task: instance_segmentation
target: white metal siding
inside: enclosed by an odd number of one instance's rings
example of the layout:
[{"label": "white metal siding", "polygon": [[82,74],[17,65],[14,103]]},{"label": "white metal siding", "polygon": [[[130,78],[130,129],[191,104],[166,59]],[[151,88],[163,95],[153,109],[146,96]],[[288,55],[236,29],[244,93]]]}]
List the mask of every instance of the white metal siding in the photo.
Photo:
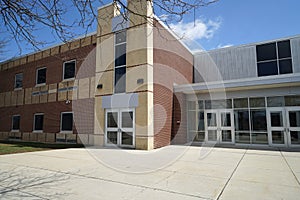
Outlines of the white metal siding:
[{"label": "white metal siding", "polygon": [[195,82],[201,82],[205,81],[208,82],[213,81],[228,80],[257,77],[256,66],[256,55],[255,46],[249,46],[245,47],[234,47],[216,50],[208,53],[202,53],[195,56],[195,67],[200,73],[203,78],[201,78],[195,73]]},{"label": "white metal siding", "polygon": [[291,42],[291,49],[292,53],[293,65],[294,73],[300,73],[300,38],[294,38],[290,40]]}]

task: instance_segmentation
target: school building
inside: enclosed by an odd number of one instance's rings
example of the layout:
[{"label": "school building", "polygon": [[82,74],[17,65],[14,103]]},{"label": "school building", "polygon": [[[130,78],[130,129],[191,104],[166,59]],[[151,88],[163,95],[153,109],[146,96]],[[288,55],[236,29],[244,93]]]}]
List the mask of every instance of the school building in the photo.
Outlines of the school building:
[{"label": "school building", "polygon": [[286,147],[291,148],[300,146],[300,36],[289,37],[275,40],[213,50],[206,52],[193,52],[153,14],[151,1],[128,0],[128,9],[135,11],[129,14],[121,13],[117,4],[112,3],[98,9],[98,26],[96,32],[69,42],[0,63],[0,140],[14,140],[56,143],[82,143],[87,145],[112,146],[149,150],[172,144],[200,143]]}]

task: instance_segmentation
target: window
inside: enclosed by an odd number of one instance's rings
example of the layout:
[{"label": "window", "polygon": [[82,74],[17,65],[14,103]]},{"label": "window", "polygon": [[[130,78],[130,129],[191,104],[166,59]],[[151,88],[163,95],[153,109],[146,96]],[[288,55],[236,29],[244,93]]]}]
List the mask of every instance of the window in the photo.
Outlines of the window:
[{"label": "window", "polygon": [[20,127],[20,115],[14,115],[12,118],[12,130],[15,131],[19,131]]},{"label": "window", "polygon": [[35,114],[34,117],[34,131],[43,131],[43,127],[44,115],[43,113],[37,113],[39,114]]},{"label": "window", "polygon": [[290,42],[291,41],[287,40],[286,41],[282,41],[271,43],[259,45],[256,46],[257,64],[258,76],[265,76],[283,74],[293,73],[292,64],[291,51],[290,46]]},{"label": "window", "polygon": [[122,31],[115,34],[115,81],[114,88],[115,93],[124,93],[126,90],[126,31]]},{"label": "window", "polygon": [[15,87],[14,85],[15,89],[16,89],[24,87],[23,86],[23,73],[19,73],[15,75]]},{"label": "window", "polygon": [[36,85],[43,84],[47,83],[46,82],[46,74],[47,68],[39,68],[38,70],[37,68],[36,77]]},{"label": "window", "polygon": [[75,77],[76,66],[76,62],[77,61],[74,60],[70,61],[64,62],[63,71],[63,78],[64,80],[69,79],[71,79]]},{"label": "window", "polygon": [[65,113],[61,113],[61,131],[72,131],[73,129],[73,113],[71,112],[63,112]]}]

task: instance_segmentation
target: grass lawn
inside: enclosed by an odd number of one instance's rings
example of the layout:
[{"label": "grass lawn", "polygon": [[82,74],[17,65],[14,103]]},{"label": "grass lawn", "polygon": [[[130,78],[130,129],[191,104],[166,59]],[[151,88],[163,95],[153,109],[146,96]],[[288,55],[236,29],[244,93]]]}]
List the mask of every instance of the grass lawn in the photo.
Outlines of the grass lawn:
[{"label": "grass lawn", "polygon": [[74,144],[47,144],[41,143],[25,142],[5,141],[0,141],[0,155],[18,153],[28,152],[39,151],[55,149],[74,148],[82,147],[82,145]]}]

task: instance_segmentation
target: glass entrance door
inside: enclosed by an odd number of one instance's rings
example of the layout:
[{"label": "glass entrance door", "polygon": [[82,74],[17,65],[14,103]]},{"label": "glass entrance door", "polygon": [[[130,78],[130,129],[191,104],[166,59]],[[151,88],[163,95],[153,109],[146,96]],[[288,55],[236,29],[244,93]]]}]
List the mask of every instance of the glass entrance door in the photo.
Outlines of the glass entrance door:
[{"label": "glass entrance door", "polygon": [[269,144],[273,146],[285,146],[287,145],[287,141],[286,134],[287,136],[286,130],[287,132],[285,117],[285,112],[283,108],[271,108],[267,110],[267,116],[268,132],[268,136]]},{"label": "glass entrance door", "polygon": [[211,111],[206,111],[206,117],[205,122],[206,120],[206,134],[207,142],[224,143],[232,143],[233,141],[234,126],[233,123],[233,111],[229,110],[209,110]]},{"label": "glass entrance door", "polygon": [[108,146],[133,147],[135,146],[134,124],[135,120],[134,110],[132,109],[112,109],[110,110],[106,110],[106,123],[105,140],[105,144]]},{"label": "glass entrance door", "polygon": [[292,108],[287,108],[287,126],[288,138],[288,142],[289,146],[300,146],[300,107],[296,107]]},{"label": "glass entrance door", "polygon": [[228,143],[232,143],[233,141],[234,124],[233,123],[233,111],[227,111],[223,110],[225,111],[220,111],[220,135],[221,135],[220,139],[221,141],[219,142]]},{"label": "glass entrance door", "polygon": [[219,141],[218,132],[218,126],[217,111],[207,111],[206,114],[206,126],[207,124],[206,133],[206,137],[208,142],[213,142],[217,143]]}]

